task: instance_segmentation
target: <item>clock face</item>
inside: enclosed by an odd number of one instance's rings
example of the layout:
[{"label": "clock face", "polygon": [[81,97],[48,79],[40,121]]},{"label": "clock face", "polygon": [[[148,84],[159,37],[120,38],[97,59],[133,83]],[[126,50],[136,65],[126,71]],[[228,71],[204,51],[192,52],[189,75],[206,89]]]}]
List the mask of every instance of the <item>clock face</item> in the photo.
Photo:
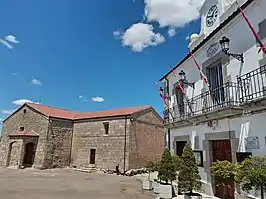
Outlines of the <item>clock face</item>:
[{"label": "clock face", "polygon": [[213,5],[209,10],[206,17],[206,23],[207,27],[209,27],[214,26],[212,25],[216,22],[218,15],[218,7],[217,5]]}]

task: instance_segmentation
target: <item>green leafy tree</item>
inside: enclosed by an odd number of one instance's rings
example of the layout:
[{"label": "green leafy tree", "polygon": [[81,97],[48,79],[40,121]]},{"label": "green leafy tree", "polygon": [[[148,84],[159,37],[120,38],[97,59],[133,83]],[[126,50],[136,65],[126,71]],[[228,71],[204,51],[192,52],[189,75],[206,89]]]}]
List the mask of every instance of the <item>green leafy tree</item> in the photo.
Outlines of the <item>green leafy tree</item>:
[{"label": "green leafy tree", "polygon": [[242,189],[247,192],[248,192],[254,188],[257,190],[261,190],[261,198],[263,199],[264,197],[264,192],[266,189],[266,157],[254,156],[251,157],[246,159],[241,163],[239,165],[236,175],[235,180],[240,184]]},{"label": "green leafy tree", "polygon": [[176,174],[172,158],[171,154],[168,149],[165,149],[164,153],[163,153],[160,165],[158,171],[158,178],[161,180],[166,182],[167,184],[169,181],[171,182],[176,179]]},{"label": "green leafy tree", "polygon": [[212,164],[211,171],[212,175],[214,178],[217,185],[230,186],[235,181],[235,177],[237,169],[237,164],[227,161],[218,161]]},{"label": "green leafy tree", "polygon": [[192,195],[193,191],[193,190],[198,191],[202,190],[201,189],[202,184],[200,180],[201,180],[201,178],[199,174],[199,171],[197,166],[195,157],[191,148],[189,145],[186,145],[183,151],[182,158],[182,162],[180,171],[178,177],[178,188],[180,192]]}]

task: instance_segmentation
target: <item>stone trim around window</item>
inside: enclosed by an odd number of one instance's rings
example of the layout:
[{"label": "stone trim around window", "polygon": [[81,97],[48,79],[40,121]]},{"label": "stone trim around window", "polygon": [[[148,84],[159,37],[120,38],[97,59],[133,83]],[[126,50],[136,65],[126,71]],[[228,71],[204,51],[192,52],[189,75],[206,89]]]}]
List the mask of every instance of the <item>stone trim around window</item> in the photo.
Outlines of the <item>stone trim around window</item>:
[{"label": "stone trim around window", "polygon": [[[223,78],[224,82],[227,82],[228,80],[227,66],[230,62],[230,57],[223,52],[224,51],[219,51],[216,55],[212,57],[205,61],[202,65],[202,70],[205,75],[206,75],[206,71],[207,67],[211,67],[213,63],[214,63],[220,60],[221,62],[223,74]],[[206,86],[205,83],[204,86]],[[201,79],[201,76],[200,77]]]},{"label": "stone trim around window", "polygon": [[190,139],[189,135],[184,135],[180,136],[174,136],[174,139],[172,143],[173,145],[172,146],[174,150],[175,153],[176,150],[176,142],[179,141],[187,141],[187,143],[190,143]]}]

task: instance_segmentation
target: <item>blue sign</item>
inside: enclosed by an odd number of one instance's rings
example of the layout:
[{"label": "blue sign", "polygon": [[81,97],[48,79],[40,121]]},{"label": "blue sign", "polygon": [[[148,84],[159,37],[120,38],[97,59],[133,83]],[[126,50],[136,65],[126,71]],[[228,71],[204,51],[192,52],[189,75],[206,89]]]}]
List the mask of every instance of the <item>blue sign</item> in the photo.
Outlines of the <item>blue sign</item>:
[{"label": "blue sign", "polygon": [[219,43],[217,42],[213,44],[208,48],[207,52],[207,56],[208,58],[213,57],[219,48]]}]

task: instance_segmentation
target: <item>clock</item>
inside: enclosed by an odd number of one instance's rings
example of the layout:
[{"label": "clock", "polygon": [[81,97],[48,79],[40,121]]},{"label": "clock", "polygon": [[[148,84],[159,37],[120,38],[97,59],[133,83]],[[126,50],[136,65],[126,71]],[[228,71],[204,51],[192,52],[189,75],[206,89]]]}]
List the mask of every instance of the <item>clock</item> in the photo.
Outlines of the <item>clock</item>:
[{"label": "clock", "polygon": [[207,27],[209,27],[214,26],[212,25],[216,22],[218,15],[218,7],[217,5],[213,5],[209,10],[206,16],[206,23]]}]

